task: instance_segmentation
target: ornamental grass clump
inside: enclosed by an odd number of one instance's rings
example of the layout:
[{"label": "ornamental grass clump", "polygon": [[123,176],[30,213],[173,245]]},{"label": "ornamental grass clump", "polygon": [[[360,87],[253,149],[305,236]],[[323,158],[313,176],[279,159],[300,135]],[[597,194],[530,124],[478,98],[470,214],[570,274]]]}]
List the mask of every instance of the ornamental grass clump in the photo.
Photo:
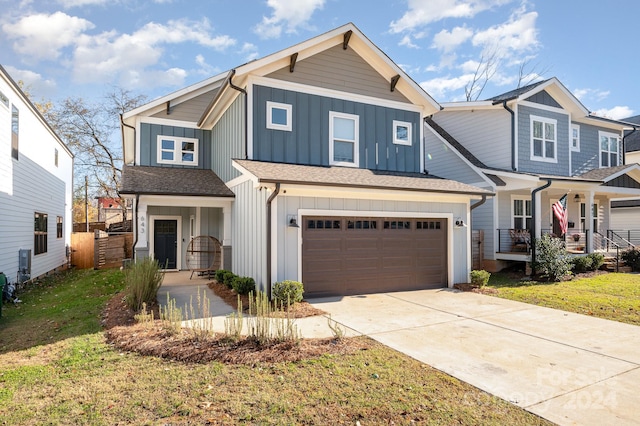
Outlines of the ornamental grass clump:
[{"label": "ornamental grass clump", "polygon": [[148,307],[157,303],[157,294],[164,278],[164,272],[161,268],[157,260],[150,258],[146,258],[138,261],[125,270],[125,300],[128,307],[136,312],[140,311],[145,303]]}]

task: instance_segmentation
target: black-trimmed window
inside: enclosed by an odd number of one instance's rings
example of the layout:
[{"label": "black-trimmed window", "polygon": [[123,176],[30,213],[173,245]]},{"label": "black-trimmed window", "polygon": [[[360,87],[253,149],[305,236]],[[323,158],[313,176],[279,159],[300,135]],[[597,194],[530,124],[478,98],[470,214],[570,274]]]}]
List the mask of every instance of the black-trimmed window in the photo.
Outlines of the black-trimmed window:
[{"label": "black-trimmed window", "polygon": [[327,220],[319,219],[308,219],[307,222],[307,229],[341,229],[341,220],[333,220],[325,219]]},{"label": "black-trimmed window", "polygon": [[347,222],[347,229],[366,229],[364,230],[370,229],[374,230],[377,229],[377,220],[371,220],[367,219],[363,220],[359,219],[348,219]]},{"label": "black-trimmed window", "polygon": [[48,215],[43,213],[36,212],[34,215],[34,255],[42,254],[47,252],[47,237],[48,219]]},{"label": "black-trimmed window", "polygon": [[416,224],[416,229],[423,230],[437,230],[441,229],[441,222],[439,221],[417,221]]},{"label": "black-trimmed window", "polygon": [[57,216],[56,219],[56,236],[58,239],[63,238],[63,219],[61,216]]},{"label": "black-trimmed window", "polygon": [[411,223],[410,221],[400,220],[387,220],[385,221],[384,222],[384,229],[411,229]]},{"label": "black-trimmed window", "polygon": [[13,159],[18,160],[19,156],[19,110],[12,104],[11,125],[11,154]]}]

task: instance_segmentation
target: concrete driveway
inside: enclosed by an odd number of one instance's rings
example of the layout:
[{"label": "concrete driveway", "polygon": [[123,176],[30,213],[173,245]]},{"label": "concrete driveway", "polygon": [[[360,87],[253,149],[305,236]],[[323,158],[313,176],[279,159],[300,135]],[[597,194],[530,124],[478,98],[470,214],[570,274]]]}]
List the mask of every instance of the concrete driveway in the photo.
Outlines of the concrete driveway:
[{"label": "concrete driveway", "polygon": [[640,327],[590,317],[477,294],[442,289],[309,300],[313,305],[329,313],[334,320],[358,334],[364,334],[386,345],[501,398],[509,401],[558,424],[569,425],[640,425]]}]

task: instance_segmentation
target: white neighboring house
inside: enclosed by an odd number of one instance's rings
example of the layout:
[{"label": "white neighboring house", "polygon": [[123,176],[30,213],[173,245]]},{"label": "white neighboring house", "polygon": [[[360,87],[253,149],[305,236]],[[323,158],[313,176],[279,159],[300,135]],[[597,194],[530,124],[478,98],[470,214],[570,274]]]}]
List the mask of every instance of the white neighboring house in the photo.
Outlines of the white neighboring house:
[{"label": "white neighboring house", "polygon": [[19,275],[19,250],[30,250],[30,255],[27,259],[30,263],[30,277],[34,278],[67,265],[66,246],[70,245],[72,225],[72,196],[73,154],[58,136],[4,68],[0,66],[0,271],[6,275],[10,283],[27,278]]}]

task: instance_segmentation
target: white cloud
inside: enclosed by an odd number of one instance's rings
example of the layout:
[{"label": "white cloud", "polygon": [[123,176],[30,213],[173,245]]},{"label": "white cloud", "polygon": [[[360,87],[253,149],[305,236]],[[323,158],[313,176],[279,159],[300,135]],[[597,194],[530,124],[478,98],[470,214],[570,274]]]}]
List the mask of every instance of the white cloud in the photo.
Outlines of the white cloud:
[{"label": "white cloud", "polygon": [[517,52],[526,51],[535,49],[539,44],[537,37],[538,32],[536,26],[537,12],[530,12],[526,13],[521,8],[511,16],[507,22],[493,26],[485,30],[477,32],[473,37],[472,41],[475,46],[482,46],[488,49],[497,49],[506,55],[508,51]]},{"label": "white cloud", "polygon": [[574,96],[580,100],[585,100],[585,99],[589,100],[594,99],[598,102],[602,101],[610,95],[610,91],[598,89],[586,88],[581,89],[575,89],[573,92]]},{"label": "white cloud", "polygon": [[410,35],[405,35],[402,39],[398,44],[401,46],[404,46],[412,48],[419,48],[419,46],[413,43]]},{"label": "white cloud", "polygon": [[[12,66],[6,66],[7,71],[15,81],[22,81],[26,90],[30,92],[32,96],[46,98],[52,96],[55,92],[56,86],[56,82],[50,79],[46,79],[40,74],[29,70],[19,69]],[[31,100],[37,100],[36,98]]]},{"label": "white cloud", "polygon": [[434,36],[432,47],[445,52],[450,52],[473,36],[473,31],[465,27],[456,27],[449,31],[448,32],[445,28]]},{"label": "white cloud", "polygon": [[98,5],[111,4],[114,2],[111,0],[58,0],[57,2],[65,8],[67,9],[69,8],[85,6],[90,5]]},{"label": "white cloud", "polygon": [[448,93],[457,91],[463,89],[473,78],[473,74],[464,74],[456,77],[439,77],[420,83],[420,84],[430,95],[436,99],[440,99],[445,98]]},{"label": "white cloud", "polygon": [[294,1],[286,0],[268,0],[267,5],[273,9],[272,15],[268,17],[263,16],[263,20],[254,27],[254,32],[263,39],[278,38],[281,34],[284,26],[286,33],[295,33],[298,27],[303,27],[308,26],[308,23],[316,9],[320,9],[324,6],[325,0],[298,0]]},{"label": "white cloud", "polygon": [[39,60],[44,59],[54,60],[59,57],[63,48],[72,45],[81,34],[87,30],[94,28],[94,24],[84,19],[70,16],[62,12],[56,12],[50,15],[44,14],[36,14],[23,17],[14,23],[6,23],[1,27],[9,39],[14,39],[13,48],[19,54]]},{"label": "white cloud", "polygon": [[418,28],[446,18],[472,18],[478,13],[485,10],[511,2],[513,0],[409,0],[408,5],[408,9],[400,19],[391,22],[390,27],[391,33],[400,33],[408,31],[412,31]]},{"label": "white cloud", "polygon": [[609,109],[604,108],[596,110],[594,113],[599,116],[614,119],[621,119],[633,116],[635,111],[627,106],[616,106]]},{"label": "white cloud", "polygon": [[245,42],[242,47],[240,51],[241,54],[245,55],[245,60],[248,62],[253,60],[257,58],[258,56],[258,50],[257,46],[251,43],[247,42]]}]

